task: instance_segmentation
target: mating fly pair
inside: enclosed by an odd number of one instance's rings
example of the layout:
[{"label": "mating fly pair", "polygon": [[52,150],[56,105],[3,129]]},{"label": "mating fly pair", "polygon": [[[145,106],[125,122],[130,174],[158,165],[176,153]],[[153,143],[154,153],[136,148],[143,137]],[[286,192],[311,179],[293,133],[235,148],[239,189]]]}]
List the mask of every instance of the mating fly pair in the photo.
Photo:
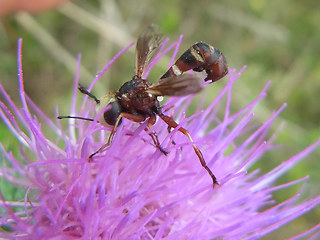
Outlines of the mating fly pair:
[{"label": "mating fly pair", "polygon": [[[216,48],[203,42],[196,43],[187,50],[182,55],[154,85],[147,80],[142,78],[145,71],[158,52],[163,41],[162,35],[158,32],[154,26],[151,26],[139,36],[136,46],[135,73],[131,80],[123,84],[117,92],[109,92],[106,96],[99,100],[79,84],[79,90],[94,100],[97,105],[97,113],[106,109],[99,119],[99,123],[105,126],[112,127],[107,143],[98,150],[89,156],[90,161],[94,155],[95,155],[110,145],[117,128],[121,123],[121,119],[124,118],[140,123],[148,119],[147,128],[145,129],[151,137],[155,145],[162,153],[167,154],[160,144],[156,132],[151,130],[152,126],[156,121],[156,116],[158,116],[168,125],[168,129],[175,128],[179,125],[172,118],[163,114],[158,98],[160,96],[183,96],[196,93],[201,90],[203,81],[209,81],[214,82],[225,76],[228,71],[227,63],[223,54]],[[217,179],[207,165],[200,150],[194,143],[189,133],[186,129],[179,127],[178,131],[187,136],[192,145],[195,152],[199,159],[201,164],[211,176],[214,185],[218,184]],[[207,75],[205,79],[198,73],[183,73],[190,70],[197,72],[205,71]],[[74,118],[94,121],[90,119],[72,116],[60,116],[59,119],[66,118]]]}]

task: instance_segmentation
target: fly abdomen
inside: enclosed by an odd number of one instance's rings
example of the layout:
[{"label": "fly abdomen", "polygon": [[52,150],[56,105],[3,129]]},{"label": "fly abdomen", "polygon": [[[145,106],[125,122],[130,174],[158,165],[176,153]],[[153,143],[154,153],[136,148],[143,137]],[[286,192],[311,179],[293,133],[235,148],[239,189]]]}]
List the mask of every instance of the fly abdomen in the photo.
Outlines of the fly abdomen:
[{"label": "fly abdomen", "polygon": [[213,82],[218,80],[225,76],[228,72],[228,68],[225,57],[220,51],[220,50],[206,43],[202,42],[196,43],[183,53],[181,56],[169,69],[161,78],[165,78],[173,76],[178,76],[187,71],[192,69],[192,70],[197,72],[206,71],[207,75],[205,81],[211,80]]}]

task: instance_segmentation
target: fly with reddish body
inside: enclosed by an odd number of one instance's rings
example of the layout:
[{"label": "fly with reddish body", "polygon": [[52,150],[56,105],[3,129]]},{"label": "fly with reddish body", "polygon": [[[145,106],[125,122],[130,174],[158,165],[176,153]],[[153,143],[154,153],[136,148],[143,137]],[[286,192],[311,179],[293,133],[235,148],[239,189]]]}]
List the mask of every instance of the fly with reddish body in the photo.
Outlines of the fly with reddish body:
[{"label": "fly with reddish body", "polygon": [[[168,154],[161,146],[155,131],[148,131],[156,121],[156,116],[158,116],[168,125],[168,129],[176,128],[178,125],[173,118],[163,114],[158,98],[162,96],[183,96],[196,93],[201,90],[203,81],[209,81],[214,82],[222,78],[228,73],[228,69],[225,57],[218,49],[204,42],[198,42],[193,45],[187,50],[181,56],[157,82],[153,84],[146,79],[141,78],[145,71],[158,52],[163,41],[163,37],[154,26],[150,26],[139,36],[136,47],[135,73],[131,80],[123,84],[117,92],[109,92],[106,96],[99,100],[92,94],[79,84],[79,90],[83,93],[94,99],[97,104],[97,113],[107,108],[100,118],[99,123],[105,126],[112,127],[107,143],[103,145],[100,149],[90,155],[88,160],[92,161],[93,157],[111,144],[112,140],[117,128],[121,123],[121,119],[124,118],[140,123],[148,119],[147,130],[155,145],[162,153]],[[190,134],[185,128],[179,127],[179,131],[188,137],[201,164],[206,170],[212,178],[214,186],[218,184],[217,179],[207,165],[201,152],[194,143]],[[94,121],[92,119],[71,116],[59,116],[58,119],[67,118],[74,118]],[[198,72],[205,71],[207,75],[204,80]],[[193,70],[193,74],[183,74],[185,71]]]}]

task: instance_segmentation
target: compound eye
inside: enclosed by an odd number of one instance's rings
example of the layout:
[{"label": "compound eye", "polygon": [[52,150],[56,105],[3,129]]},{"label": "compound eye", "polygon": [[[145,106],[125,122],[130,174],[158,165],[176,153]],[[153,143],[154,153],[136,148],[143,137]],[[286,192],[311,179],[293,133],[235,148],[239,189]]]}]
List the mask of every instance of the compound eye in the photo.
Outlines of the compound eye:
[{"label": "compound eye", "polygon": [[[121,107],[119,103],[117,102],[113,102],[108,104],[111,108],[104,112],[103,116],[106,123],[110,126],[114,126],[115,125],[118,118],[121,112]],[[121,123],[120,121],[119,125]]]}]

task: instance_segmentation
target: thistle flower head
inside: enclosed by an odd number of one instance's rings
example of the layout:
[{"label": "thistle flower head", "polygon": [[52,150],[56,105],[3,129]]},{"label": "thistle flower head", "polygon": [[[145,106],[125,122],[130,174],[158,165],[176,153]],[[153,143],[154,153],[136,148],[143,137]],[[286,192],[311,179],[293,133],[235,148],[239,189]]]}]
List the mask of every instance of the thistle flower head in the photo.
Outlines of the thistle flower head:
[{"label": "thistle flower head", "polygon": [[[299,193],[280,203],[276,203],[272,198],[272,193],[299,182],[304,181],[306,177],[278,186],[274,186],[275,181],[319,145],[320,140],[267,173],[264,174],[250,168],[267,151],[273,149],[272,138],[268,139],[269,129],[273,121],[286,105],[281,106],[264,124],[258,126],[252,122],[254,106],[266,95],[269,82],[257,98],[233,114],[230,110],[233,83],[238,79],[244,68],[237,72],[233,69],[229,74],[229,80],[224,88],[207,108],[188,117],[184,114],[193,97],[169,98],[162,110],[170,115],[170,106],[175,105],[175,118],[181,127],[188,129],[196,145],[200,148],[207,163],[218,179],[220,186],[213,189],[211,180],[207,173],[201,166],[189,140],[175,128],[169,134],[165,123],[159,120],[151,129],[157,132],[162,147],[169,153],[165,155],[155,147],[149,135],[144,130],[148,122],[137,124],[125,119],[118,128],[111,145],[106,149],[97,154],[92,162],[88,162],[88,156],[104,144],[110,129],[101,126],[97,121],[101,115],[95,115],[94,103],[84,96],[80,110],[76,109],[78,79],[76,76],[70,114],[85,117],[95,116],[95,121],[91,122],[69,119],[67,129],[62,128],[60,120],[52,121],[40,110],[24,92],[21,59],[21,39],[18,50],[18,72],[22,109],[16,106],[2,87],[0,89],[6,103],[1,102],[0,114],[4,122],[20,142],[20,153],[16,154],[6,151],[2,145],[2,166],[0,176],[14,185],[25,190],[25,198],[9,202],[1,195],[2,215],[0,219],[2,228],[11,230],[0,232],[0,237],[20,239],[217,239],[256,239],[267,234],[310,210],[320,202],[320,197],[298,202]],[[164,48],[151,65],[155,63],[170,49],[175,47],[175,56],[180,42]],[[89,88],[90,90],[103,73],[126,48],[115,57],[97,77]],[[50,127],[56,136],[48,138],[43,125]],[[217,114],[218,109],[225,106],[224,115],[221,119]],[[300,236],[319,231],[319,225]],[[223,106],[223,98],[227,100]]]}]

